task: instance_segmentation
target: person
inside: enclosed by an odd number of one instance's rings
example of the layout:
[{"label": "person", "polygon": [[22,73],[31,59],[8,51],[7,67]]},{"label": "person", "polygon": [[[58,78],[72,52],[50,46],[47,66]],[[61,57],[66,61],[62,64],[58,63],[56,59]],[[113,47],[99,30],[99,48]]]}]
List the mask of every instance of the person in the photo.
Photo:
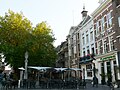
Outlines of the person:
[{"label": "person", "polygon": [[95,84],[97,88],[98,86],[98,79],[95,75],[95,77],[93,77],[93,88],[94,86]]},{"label": "person", "polygon": [[3,75],[3,79],[1,80],[6,81],[7,80],[7,76],[5,72]]},{"label": "person", "polygon": [[3,87],[5,87],[7,79],[7,76],[5,72],[2,77],[3,77],[1,83]]}]

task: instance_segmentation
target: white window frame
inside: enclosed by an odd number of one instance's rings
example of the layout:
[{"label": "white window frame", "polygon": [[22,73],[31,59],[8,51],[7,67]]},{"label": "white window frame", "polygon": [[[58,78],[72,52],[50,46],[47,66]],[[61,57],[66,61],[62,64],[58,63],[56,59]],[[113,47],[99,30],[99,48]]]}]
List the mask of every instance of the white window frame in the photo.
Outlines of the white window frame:
[{"label": "white window frame", "polygon": [[107,21],[107,28],[110,28],[112,25],[112,17],[111,12],[109,12],[106,17]]},{"label": "white window frame", "polygon": [[104,31],[105,24],[104,17],[102,17],[101,22],[101,32]]},{"label": "white window frame", "polygon": [[99,33],[99,21],[97,21],[96,24],[96,35],[100,34]]}]

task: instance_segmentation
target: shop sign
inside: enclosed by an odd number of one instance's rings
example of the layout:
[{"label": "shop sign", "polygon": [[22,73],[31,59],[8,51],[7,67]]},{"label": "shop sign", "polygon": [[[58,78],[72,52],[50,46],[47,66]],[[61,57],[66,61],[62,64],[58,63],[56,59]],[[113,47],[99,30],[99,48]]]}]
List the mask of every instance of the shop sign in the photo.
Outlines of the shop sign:
[{"label": "shop sign", "polygon": [[115,55],[110,55],[112,56],[103,57],[105,58],[100,58],[101,61],[110,60],[111,60],[115,59]]}]

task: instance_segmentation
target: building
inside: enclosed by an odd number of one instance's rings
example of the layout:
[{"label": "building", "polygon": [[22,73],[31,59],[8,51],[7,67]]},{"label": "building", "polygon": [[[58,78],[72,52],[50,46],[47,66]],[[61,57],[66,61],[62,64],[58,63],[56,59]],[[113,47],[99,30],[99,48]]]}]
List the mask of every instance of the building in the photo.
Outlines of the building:
[{"label": "building", "polygon": [[83,21],[81,23],[81,27],[79,28],[80,34],[80,48],[81,52],[80,50],[81,56],[79,60],[79,64],[81,65],[79,65],[83,72],[83,75],[84,79],[91,79],[92,81],[93,75],[93,64],[92,60],[93,62],[93,58],[95,51],[95,41],[94,37],[93,24],[92,18],[88,15],[87,16],[87,10],[86,12],[83,8],[82,14],[86,13],[85,15],[86,15],[83,19]]},{"label": "building", "polygon": [[87,10],[86,12],[85,7],[83,7],[83,11],[81,12],[82,16],[82,21],[76,26],[72,26],[69,32],[69,34],[67,38],[68,40],[68,51],[69,61],[68,65],[69,64],[71,68],[81,68],[82,71],[83,69],[82,76],[83,77],[85,78],[83,79],[92,79],[93,77],[93,62],[92,64],[94,54],[95,52],[95,42],[93,28],[93,23],[92,18],[88,15],[87,14]]},{"label": "building", "polygon": [[[99,0],[99,7],[90,15],[92,16],[87,15],[87,12],[84,7],[82,13],[81,11],[82,17],[82,21],[76,26],[72,26],[67,37],[67,48],[68,50],[66,52],[68,56],[66,61],[63,66],[73,68],[81,68],[82,70],[82,75],[84,79],[92,79],[95,74],[98,78],[99,83],[106,84],[107,81],[115,81],[120,80],[120,70],[119,72],[120,66],[120,0]],[[94,64],[96,69],[96,74],[93,73],[94,69],[93,71]],[[60,50],[60,53],[58,54],[62,55]],[[60,59],[58,61],[62,60],[64,59]],[[62,47],[64,46],[61,43]],[[63,52],[64,54],[66,53],[64,52]]]},{"label": "building", "polygon": [[77,58],[77,48],[76,43],[77,45],[76,41],[77,43],[76,36],[76,26],[72,26],[70,29],[69,34],[67,37],[68,43],[68,51],[69,63],[68,63],[70,68],[77,68],[78,67]]},{"label": "building", "polygon": [[117,11],[120,11],[120,5],[119,0],[99,0],[100,5],[99,6],[92,14],[93,22],[94,26],[95,40],[96,57],[95,55],[96,60],[95,63],[98,69],[97,75],[99,82],[100,83],[105,84],[108,80],[111,81],[115,81],[119,79],[120,77],[119,70],[117,69],[119,66],[120,65],[119,60],[120,57],[118,56],[120,49],[120,47],[118,43],[120,43],[119,40],[120,30],[118,20],[119,20],[120,12]]},{"label": "building", "polygon": [[69,42],[65,41],[61,43],[62,44],[58,46],[56,50],[57,50],[58,57],[56,63],[56,67],[69,67],[68,64],[69,63],[68,60],[68,43]]}]

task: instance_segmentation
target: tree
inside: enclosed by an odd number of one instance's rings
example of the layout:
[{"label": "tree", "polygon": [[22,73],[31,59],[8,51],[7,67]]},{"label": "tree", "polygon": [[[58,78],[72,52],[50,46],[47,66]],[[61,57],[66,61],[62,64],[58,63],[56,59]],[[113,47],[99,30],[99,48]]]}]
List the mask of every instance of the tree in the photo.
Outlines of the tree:
[{"label": "tree", "polygon": [[[44,66],[50,66],[54,64],[52,63],[55,63],[56,58],[56,54],[55,49],[53,45],[53,41],[55,40],[51,31],[52,31],[48,25],[47,26],[46,22],[42,22],[38,24],[37,24],[35,28],[33,29],[32,34],[33,36],[32,40],[33,38],[32,42],[33,40],[32,44],[33,43],[30,48],[31,48],[31,51],[29,52],[33,52],[32,55],[29,56],[31,56],[30,59],[33,60],[30,64],[29,62],[30,65],[35,65],[39,66],[37,65]],[[34,60],[38,61],[39,62],[34,62]]]},{"label": "tree", "polygon": [[8,13],[5,13],[5,16],[0,16],[0,27],[1,25],[0,32],[0,52],[2,52],[5,56],[6,57],[5,60],[6,62],[15,68],[17,68],[23,66],[24,66],[24,55],[27,50],[29,53],[29,63],[28,65],[47,66],[49,66],[53,64],[54,61],[55,63],[56,53],[54,49],[53,43],[55,39],[52,33],[52,31],[49,26],[48,26],[46,22],[43,22],[36,25],[36,27],[32,27],[32,23],[21,13],[14,13],[13,11],[9,10]]}]

